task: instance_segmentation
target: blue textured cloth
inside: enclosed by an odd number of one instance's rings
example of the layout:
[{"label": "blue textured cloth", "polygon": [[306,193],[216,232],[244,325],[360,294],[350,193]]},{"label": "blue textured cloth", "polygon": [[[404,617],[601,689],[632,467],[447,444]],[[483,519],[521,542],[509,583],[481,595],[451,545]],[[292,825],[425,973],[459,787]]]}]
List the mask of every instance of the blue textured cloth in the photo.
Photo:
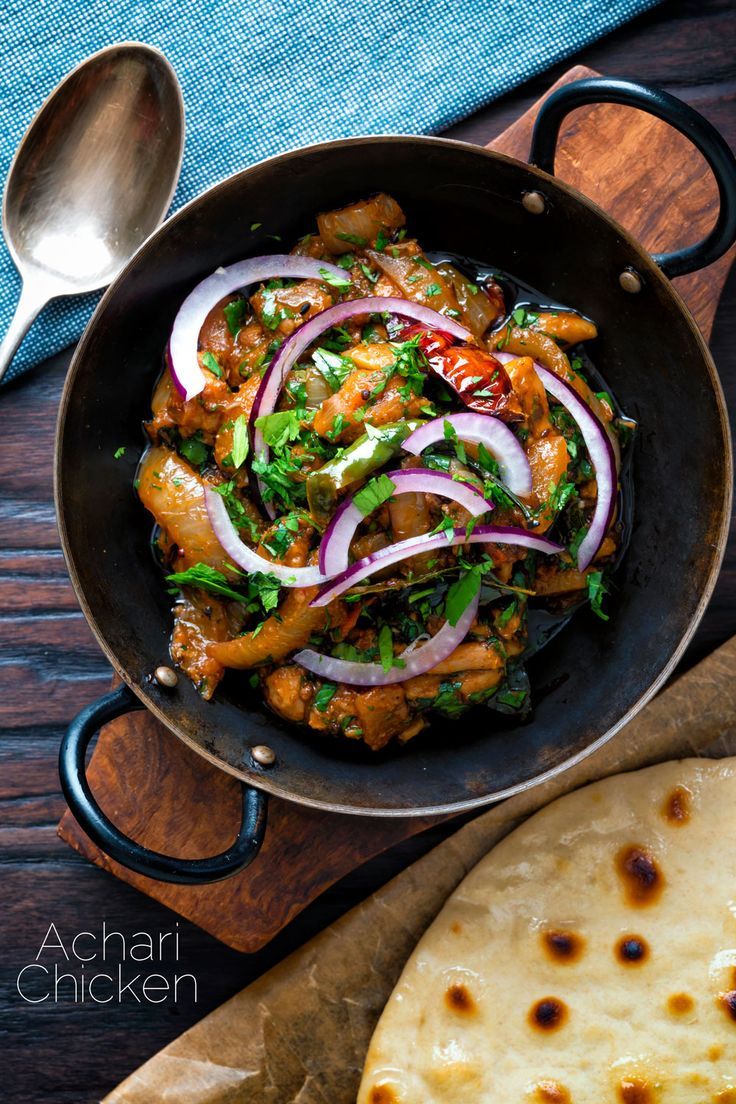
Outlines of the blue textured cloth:
[{"label": "blue textured cloth", "polygon": [[[135,39],[160,47],[172,62],[182,84],[187,114],[187,137],[183,168],[173,207],[177,207],[218,180],[266,156],[315,141],[369,133],[436,133],[655,4],[659,0],[408,0],[264,0],[242,4],[216,0],[127,0],[97,5],[76,0],[4,0],[3,75],[0,85],[0,179],[4,182],[12,155],[35,111],[61,78],[85,56],[116,40]],[[99,295],[54,301],[38,318],[17,354],[6,380],[78,339]],[[0,252],[0,334],[7,328],[19,293],[20,280],[4,244]]]}]

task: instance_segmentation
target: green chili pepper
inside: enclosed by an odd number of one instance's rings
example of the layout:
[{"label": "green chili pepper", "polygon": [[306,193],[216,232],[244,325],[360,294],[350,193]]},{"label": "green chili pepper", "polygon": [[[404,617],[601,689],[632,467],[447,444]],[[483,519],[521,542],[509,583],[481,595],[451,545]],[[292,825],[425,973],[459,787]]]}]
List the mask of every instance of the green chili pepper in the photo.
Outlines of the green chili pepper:
[{"label": "green chili pepper", "polygon": [[408,420],[404,422],[390,423],[380,427],[369,427],[367,432],[322,467],[308,476],[306,487],[310,512],[320,526],[328,522],[337,504],[338,492],[350,484],[364,479],[397,455],[404,440],[424,422],[420,420]]}]

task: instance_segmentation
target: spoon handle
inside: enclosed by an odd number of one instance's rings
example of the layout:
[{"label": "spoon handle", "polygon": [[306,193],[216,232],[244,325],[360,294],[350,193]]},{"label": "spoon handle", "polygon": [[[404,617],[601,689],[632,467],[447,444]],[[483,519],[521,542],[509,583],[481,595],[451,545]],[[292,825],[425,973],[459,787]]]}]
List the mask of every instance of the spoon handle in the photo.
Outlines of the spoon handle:
[{"label": "spoon handle", "polygon": [[16,309],[8,329],[0,345],[0,382],[4,376],[22,340],[36,317],[53,296],[48,287],[32,282],[24,282]]}]

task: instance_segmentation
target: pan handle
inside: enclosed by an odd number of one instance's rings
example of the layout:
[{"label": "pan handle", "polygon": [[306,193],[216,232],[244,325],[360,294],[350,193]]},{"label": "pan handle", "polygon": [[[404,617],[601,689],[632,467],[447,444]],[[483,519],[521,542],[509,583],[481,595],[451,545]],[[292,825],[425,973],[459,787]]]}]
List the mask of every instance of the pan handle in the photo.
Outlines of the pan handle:
[{"label": "pan handle", "polygon": [[711,264],[726,252],[736,239],[736,158],[723,137],[705,118],[681,100],[661,89],[630,80],[603,77],[582,79],[559,88],[541,106],[534,126],[529,161],[533,165],[553,175],[556,148],[560,127],[568,113],[584,105],[599,103],[615,103],[640,109],[665,121],[689,139],[703,155],[712,170],[718,187],[720,204],[717,222],[707,236],[696,244],[673,252],[653,255],[653,259],[668,278],[688,274]]},{"label": "pan handle", "polygon": [[242,822],[237,838],[227,850],[206,859],[186,860],[165,855],[141,846],[121,832],[104,814],[95,800],[86,777],[85,756],[90,741],[100,727],[118,716],[144,707],[128,686],[124,684],[83,709],[70,724],[63,738],[60,750],[59,767],[62,790],[73,815],[90,839],[115,861],[138,873],[161,881],[189,885],[200,885],[223,880],[239,872],[249,865],[258,853],[263,842],[266,824],[266,794],[252,787],[242,783]]}]

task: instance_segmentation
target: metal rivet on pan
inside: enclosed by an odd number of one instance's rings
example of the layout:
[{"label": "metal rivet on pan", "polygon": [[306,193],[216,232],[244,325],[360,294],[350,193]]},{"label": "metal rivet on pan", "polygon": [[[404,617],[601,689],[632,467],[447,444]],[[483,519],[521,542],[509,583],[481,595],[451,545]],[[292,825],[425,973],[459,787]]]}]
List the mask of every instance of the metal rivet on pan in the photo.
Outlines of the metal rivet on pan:
[{"label": "metal rivet on pan", "polygon": [[265,745],[257,745],[252,748],[251,754],[254,760],[257,764],[263,767],[268,767],[273,765],[276,760],[276,754],[273,749]]},{"label": "metal rivet on pan", "polygon": [[622,289],[628,293],[633,294],[638,294],[642,289],[643,284],[640,276],[633,268],[626,268],[619,276],[619,283]]},{"label": "metal rivet on pan", "polygon": [[546,209],[546,201],[544,196],[539,191],[527,191],[522,194],[522,204],[526,211],[534,215],[539,215],[544,213]]},{"label": "metal rivet on pan", "polygon": [[156,668],[153,676],[155,681],[160,685],[167,688],[174,688],[178,682],[178,676],[172,668],[163,665]]}]

